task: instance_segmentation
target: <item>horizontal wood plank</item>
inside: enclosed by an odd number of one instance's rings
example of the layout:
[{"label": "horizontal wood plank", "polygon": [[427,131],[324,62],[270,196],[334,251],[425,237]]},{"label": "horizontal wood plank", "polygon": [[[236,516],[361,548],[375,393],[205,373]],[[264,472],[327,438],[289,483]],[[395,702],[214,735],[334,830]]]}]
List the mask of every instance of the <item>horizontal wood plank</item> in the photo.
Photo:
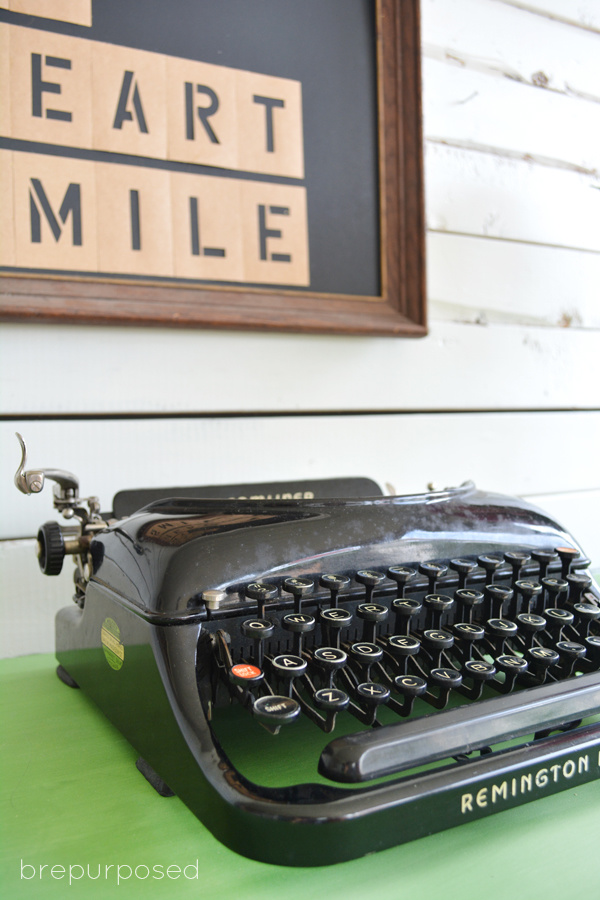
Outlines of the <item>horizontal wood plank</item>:
[{"label": "horizontal wood plank", "polygon": [[439,232],[428,234],[428,277],[429,311],[432,319],[484,323],[516,323],[551,326],[600,329],[600,306],[598,299],[600,280],[600,254],[583,251]]},{"label": "horizontal wood plank", "polygon": [[[428,229],[554,246],[574,248],[600,252],[600,177],[535,164],[532,160],[518,160],[465,148],[452,147],[431,141],[426,144],[426,208]],[[507,274],[499,271],[498,276],[503,281]]]},{"label": "horizontal wood plank", "polygon": [[4,414],[14,415],[61,414],[204,413],[332,411],[525,409],[600,408],[600,360],[597,331],[579,329],[433,322],[428,337],[417,341],[340,336],[324,337],[160,329],[5,324],[0,332],[0,379]]},{"label": "horizontal wood plank", "polygon": [[[529,11],[520,6],[489,0],[421,0],[423,50],[426,56],[491,74],[496,73],[541,89],[596,99],[600,99],[600,35],[586,29],[565,27],[564,22]],[[574,16],[581,8],[581,4],[565,1],[563,10]],[[531,29],[535,30],[535,41],[531,37]]]},{"label": "horizontal wood plank", "polygon": [[600,9],[596,0],[578,0],[574,2],[570,0],[498,0],[498,2],[533,12],[553,18],[561,23],[574,25],[588,30],[600,32]]},{"label": "horizontal wood plank", "polygon": [[424,58],[423,63],[424,107],[424,133],[426,137],[507,152],[529,158],[538,159],[588,172],[598,172],[600,168],[600,148],[597,138],[600,128],[600,104],[586,100],[539,89],[499,75],[495,76],[432,59]]}]

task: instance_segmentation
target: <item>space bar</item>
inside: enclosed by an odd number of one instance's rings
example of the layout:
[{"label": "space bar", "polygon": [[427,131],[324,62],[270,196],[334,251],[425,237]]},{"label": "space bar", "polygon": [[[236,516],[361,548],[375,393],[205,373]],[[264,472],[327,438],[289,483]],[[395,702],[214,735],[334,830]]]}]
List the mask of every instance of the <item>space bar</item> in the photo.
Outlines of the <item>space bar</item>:
[{"label": "space bar", "polygon": [[335,739],[324,748],[319,761],[319,773],[335,781],[356,783],[370,780],[482,748],[489,745],[547,729],[555,728],[600,712],[600,672],[560,682],[555,682],[425,716]]}]

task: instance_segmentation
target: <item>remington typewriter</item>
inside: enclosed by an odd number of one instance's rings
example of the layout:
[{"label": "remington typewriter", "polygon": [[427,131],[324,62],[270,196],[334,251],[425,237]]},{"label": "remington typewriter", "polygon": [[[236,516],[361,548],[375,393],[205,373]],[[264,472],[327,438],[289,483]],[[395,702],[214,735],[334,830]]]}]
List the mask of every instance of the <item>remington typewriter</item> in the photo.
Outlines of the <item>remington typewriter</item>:
[{"label": "remington typewriter", "polygon": [[574,787],[600,776],[600,593],[587,572],[589,562],[575,540],[546,514],[520,500],[477,490],[473,484],[411,496],[384,497],[370,481],[344,486],[351,499],[336,499],[338,484],[328,481],[318,497],[304,490],[271,500],[269,486],[247,490],[264,498],[232,499],[198,489],[116,495],[113,514],[102,515],[97,498],[79,498],[77,478],[60,470],[25,470],[25,444],[15,482],[24,493],[40,492],[46,477],[54,481],[54,505],[72,524],[45,523],[38,534],[39,562],[44,574],[57,575],[67,554],[75,560],[75,602],[58,613],[56,623],[58,674],[66,684],[83,689],[139,752],[138,768],[160,794],[177,794],[220,841],[245,856],[277,864],[321,865],[356,857]]}]

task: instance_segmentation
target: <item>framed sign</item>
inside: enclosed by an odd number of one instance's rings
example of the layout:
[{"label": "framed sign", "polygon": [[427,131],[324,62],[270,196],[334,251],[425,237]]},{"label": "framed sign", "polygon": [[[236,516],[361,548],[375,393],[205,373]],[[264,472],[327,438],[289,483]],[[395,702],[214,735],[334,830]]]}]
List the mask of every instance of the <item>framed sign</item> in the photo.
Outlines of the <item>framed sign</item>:
[{"label": "framed sign", "polygon": [[127,5],[118,0],[0,0],[0,174],[3,200],[0,209],[0,316],[4,319],[268,329],[313,332],[421,335],[425,333],[425,271],[418,0],[172,0],[167,4],[146,0]]}]

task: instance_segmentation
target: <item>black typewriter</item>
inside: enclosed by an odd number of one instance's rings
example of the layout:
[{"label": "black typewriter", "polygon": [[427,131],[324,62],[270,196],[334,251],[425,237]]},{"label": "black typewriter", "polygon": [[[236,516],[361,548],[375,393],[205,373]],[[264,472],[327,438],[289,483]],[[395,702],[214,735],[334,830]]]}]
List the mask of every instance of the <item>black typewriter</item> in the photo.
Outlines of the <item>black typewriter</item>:
[{"label": "black typewriter", "polygon": [[54,505],[77,527],[46,523],[38,534],[40,568],[49,576],[59,573],[66,553],[76,559],[74,603],[59,612],[56,623],[57,671],[64,682],[83,689],[137,749],[139,769],[161,794],[177,794],[220,841],[246,856],[281,865],[322,865],[360,856],[576,786],[600,776],[600,593],[587,572],[589,562],[574,539],[544,513],[518,499],[480,491],[471,485],[413,496],[383,497],[370,481],[345,485],[353,499],[335,499],[336,481],[270,499],[274,486],[254,486],[252,499],[209,496],[207,488],[182,491],[204,495],[153,500],[133,491],[116,496],[114,513],[103,516],[96,498],[79,499],[75,476],[59,470],[24,471],[25,445],[15,481],[25,494],[40,491],[45,477],[56,481]]}]

